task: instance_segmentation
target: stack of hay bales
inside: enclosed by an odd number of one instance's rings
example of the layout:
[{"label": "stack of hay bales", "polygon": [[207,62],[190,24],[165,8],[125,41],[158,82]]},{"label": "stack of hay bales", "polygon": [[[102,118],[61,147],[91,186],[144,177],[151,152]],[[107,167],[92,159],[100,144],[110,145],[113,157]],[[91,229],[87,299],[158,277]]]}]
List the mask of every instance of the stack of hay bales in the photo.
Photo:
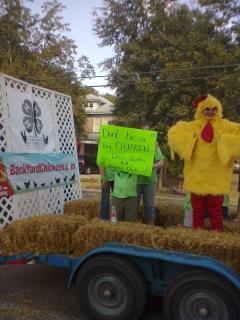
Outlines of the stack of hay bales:
[{"label": "stack of hay bales", "polygon": [[82,199],[70,201],[65,203],[64,208],[64,214],[69,215],[79,215],[84,216],[88,219],[99,218],[100,216],[100,209],[101,203],[100,199],[96,198],[97,199]]},{"label": "stack of hay bales", "polygon": [[[161,227],[157,226],[153,226],[137,223],[119,222],[115,224],[94,218],[99,216],[100,206],[100,200],[77,200],[65,204],[65,215],[47,215],[16,221],[4,228],[0,234],[0,242],[3,255],[11,255],[29,252],[36,254],[40,253],[45,254],[60,254],[71,255],[76,257],[81,256],[93,249],[106,243],[115,242],[157,249],[162,249],[204,255],[210,256],[219,259],[227,264],[238,272],[240,272],[240,245],[239,241],[240,225],[228,222],[224,222],[225,232],[219,233],[206,230],[194,230],[176,226],[183,222],[183,209],[179,206],[172,206],[166,203],[159,204],[157,208],[158,222]],[[206,226],[209,226],[209,221],[206,221]],[[176,225],[173,227],[168,227],[172,225]]]},{"label": "stack of hay bales", "polygon": [[48,215],[44,215],[36,217],[20,220],[14,222],[3,229],[0,234],[0,240],[2,255],[14,255],[29,252],[35,253],[70,254],[72,246],[72,236],[79,228],[81,226],[89,222],[85,217],[81,216]]},{"label": "stack of hay bales", "polygon": [[[156,214],[156,225],[166,228],[170,226],[177,226],[183,224],[184,216],[184,211],[183,204],[175,204],[174,201],[158,201],[155,206]],[[101,203],[100,199],[81,199],[79,200],[75,200],[65,203],[64,209],[64,213],[68,215],[83,215],[89,219],[96,218],[100,218],[100,209]],[[144,209],[142,204],[139,209],[138,216],[138,222],[144,222],[143,214]],[[229,208],[229,216],[231,220],[236,216],[234,208]]]},{"label": "stack of hay bales", "polygon": [[[182,205],[177,205],[167,202],[159,203],[155,206],[156,212],[156,225],[164,227],[172,226],[176,226],[183,223],[184,215],[184,211]],[[70,201],[65,203],[64,208],[64,214],[69,215],[80,215],[84,216],[89,219],[100,218],[100,209],[101,203],[100,199],[82,199]],[[143,216],[143,212],[144,210],[142,204],[139,209],[138,218],[139,223],[144,221]]]},{"label": "stack of hay bales", "polygon": [[123,222],[122,223],[112,224],[106,221],[95,221],[93,223],[82,226],[73,236],[73,254],[76,256],[80,256],[105,243],[114,242],[125,244],[131,244],[139,246],[157,249],[161,249],[211,256],[224,262],[237,271],[240,272],[240,264],[239,257],[240,251],[239,238],[239,234],[235,233],[220,233],[203,230],[194,230],[181,227],[163,228],[139,224]]}]

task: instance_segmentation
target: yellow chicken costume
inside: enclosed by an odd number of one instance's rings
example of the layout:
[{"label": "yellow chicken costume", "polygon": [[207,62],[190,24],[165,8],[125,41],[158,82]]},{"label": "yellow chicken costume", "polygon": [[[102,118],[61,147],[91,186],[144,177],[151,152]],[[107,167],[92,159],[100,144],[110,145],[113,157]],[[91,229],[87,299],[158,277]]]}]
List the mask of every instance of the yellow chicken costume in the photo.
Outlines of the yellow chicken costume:
[{"label": "yellow chicken costume", "polygon": [[203,228],[204,218],[204,211],[208,209],[210,216],[211,227],[215,230],[221,231],[223,226],[222,221],[222,209],[223,195],[229,193],[233,161],[235,157],[240,156],[240,124],[232,122],[226,119],[222,119],[222,107],[219,101],[214,97],[209,94],[206,96],[201,97],[193,101],[193,107],[196,108],[195,120],[190,122],[180,121],[168,131],[168,137],[172,155],[175,151],[184,161],[184,190],[191,192],[191,201],[193,212],[193,228]]}]

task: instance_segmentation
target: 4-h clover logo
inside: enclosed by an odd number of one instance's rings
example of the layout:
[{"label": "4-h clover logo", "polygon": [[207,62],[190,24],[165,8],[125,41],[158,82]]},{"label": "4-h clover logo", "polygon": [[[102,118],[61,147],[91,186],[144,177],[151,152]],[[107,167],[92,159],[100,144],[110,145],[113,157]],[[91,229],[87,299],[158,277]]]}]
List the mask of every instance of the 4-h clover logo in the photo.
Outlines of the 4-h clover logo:
[{"label": "4-h clover logo", "polygon": [[42,121],[38,118],[41,116],[41,110],[38,105],[36,101],[33,102],[33,104],[27,99],[25,99],[22,105],[22,109],[24,114],[26,115],[23,119],[23,123],[28,133],[32,133],[30,132],[34,131],[35,135],[40,134],[43,127]]}]

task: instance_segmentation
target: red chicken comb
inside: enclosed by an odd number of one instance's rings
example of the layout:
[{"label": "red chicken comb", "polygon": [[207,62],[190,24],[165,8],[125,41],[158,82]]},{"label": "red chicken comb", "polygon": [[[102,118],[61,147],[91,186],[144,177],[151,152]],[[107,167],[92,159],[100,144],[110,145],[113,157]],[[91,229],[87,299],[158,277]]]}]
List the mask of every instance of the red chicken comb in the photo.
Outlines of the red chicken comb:
[{"label": "red chicken comb", "polygon": [[204,101],[207,97],[207,95],[203,95],[205,96],[201,96],[193,100],[192,105],[193,108],[196,109],[198,105],[201,101]]}]

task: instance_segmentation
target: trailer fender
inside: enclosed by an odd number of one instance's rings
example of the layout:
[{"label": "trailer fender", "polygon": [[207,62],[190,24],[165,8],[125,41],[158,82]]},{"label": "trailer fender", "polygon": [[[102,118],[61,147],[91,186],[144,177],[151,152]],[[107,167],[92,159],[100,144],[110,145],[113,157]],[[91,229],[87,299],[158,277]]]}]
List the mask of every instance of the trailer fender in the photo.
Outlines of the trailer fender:
[{"label": "trailer fender", "polygon": [[[144,275],[148,283],[152,284],[152,286],[159,282],[167,283],[180,273],[186,271],[199,268],[212,271],[226,279],[231,283],[240,291],[240,276],[235,271],[219,260],[206,256],[202,256],[193,254],[183,253],[165,250],[159,250],[140,247],[129,245],[124,245],[116,243],[109,243],[90,251],[90,252],[78,259],[73,268],[68,280],[68,287],[71,287],[74,282],[76,275],[86,261],[98,255],[105,254],[111,254],[122,255],[126,258],[128,258],[136,264]],[[158,266],[160,270],[159,275],[153,275],[152,272],[154,266]],[[156,288],[157,294],[162,295],[160,287],[163,284],[158,283],[159,288]],[[160,273],[163,267],[167,271],[164,273]]]}]

